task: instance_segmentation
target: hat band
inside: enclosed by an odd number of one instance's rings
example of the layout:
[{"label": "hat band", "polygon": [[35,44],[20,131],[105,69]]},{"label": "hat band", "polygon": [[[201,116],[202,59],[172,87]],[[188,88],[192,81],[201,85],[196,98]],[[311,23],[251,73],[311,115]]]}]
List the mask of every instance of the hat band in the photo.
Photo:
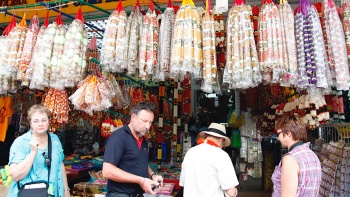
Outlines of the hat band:
[{"label": "hat band", "polygon": [[215,133],[216,133],[225,137],[226,137],[226,134],[220,130],[213,128],[208,128],[208,131]]}]

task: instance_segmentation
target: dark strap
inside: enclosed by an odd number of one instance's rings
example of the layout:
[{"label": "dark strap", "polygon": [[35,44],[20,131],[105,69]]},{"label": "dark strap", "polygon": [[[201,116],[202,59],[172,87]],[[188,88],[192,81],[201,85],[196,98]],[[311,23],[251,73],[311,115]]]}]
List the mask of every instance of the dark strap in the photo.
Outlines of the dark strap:
[{"label": "dark strap", "polygon": [[50,172],[52,161],[52,146],[50,133],[48,131],[47,135],[48,133],[48,156],[50,163],[50,165],[48,167],[48,184],[49,186],[50,178]]},{"label": "dark strap", "polygon": [[[48,158],[50,161],[50,165],[48,167],[48,180],[47,184],[49,185],[50,179],[50,171],[51,167],[52,155],[52,148],[51,137],[48,131],[47,135],[48,133]],[[20,181],[17,182],[18,190],[20,190],[20,185],[19,183]]]}]

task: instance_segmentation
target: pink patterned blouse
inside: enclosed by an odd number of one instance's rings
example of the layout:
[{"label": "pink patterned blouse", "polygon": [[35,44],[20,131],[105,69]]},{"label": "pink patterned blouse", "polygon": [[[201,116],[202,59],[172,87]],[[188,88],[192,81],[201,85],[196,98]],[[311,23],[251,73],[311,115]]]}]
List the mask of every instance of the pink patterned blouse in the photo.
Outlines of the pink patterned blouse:
[{"label": "pink patterned blouse", "polygon": [[[310,143],[304,143],[304,144],[297,146],[290,151],[286,155],[288,154],[295,158],[298,163],[300,167],[300,171],[298,175],[298,186],[297,190],[296,197],[317,197],[318,195],[322,177],[321,164],[317,156],[309,147]],[[271,179],[274,185],[274,190],[271,197],[281,197],[281,173],[282,159],[278,166],[277,165]]]}]

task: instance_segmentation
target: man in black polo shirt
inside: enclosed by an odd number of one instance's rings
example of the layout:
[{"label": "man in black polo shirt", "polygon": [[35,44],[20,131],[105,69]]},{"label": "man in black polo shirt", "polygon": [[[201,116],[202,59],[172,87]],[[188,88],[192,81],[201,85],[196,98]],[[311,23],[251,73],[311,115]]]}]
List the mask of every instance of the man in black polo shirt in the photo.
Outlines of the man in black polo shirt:
[{"label": "man in black polo shirt", "polygon": [[154,119],[154,106],[146,102],[141,102],[135,105],[131,111],[131,118],[129,124],[115,131],[108,139],[104,155],[103,167],[102,171],[104,177],[108,179],[107,190],[108,188],[107,197],[136,197],[143,196],[144,192],[151,194],[155,194],[156,192],[152,190],[152,187],[160,184],[159,181],[163,184],[163,179],[160,175],[155,174],[148,164],[148,144],[145,139],[144,136],[149,130]]}]

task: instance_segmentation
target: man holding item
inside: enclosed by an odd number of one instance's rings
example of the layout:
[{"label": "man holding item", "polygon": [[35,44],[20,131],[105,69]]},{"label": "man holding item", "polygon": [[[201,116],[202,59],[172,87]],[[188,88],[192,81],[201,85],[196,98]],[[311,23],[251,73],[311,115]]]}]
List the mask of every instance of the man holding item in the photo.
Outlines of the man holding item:
[{"label": "man holding item", "polygon": [[149,131],[154,119],[154,113],[155,107],[147,102],[141,102],[136,104],[131,111],[131,118],[129,124],[115,131],[109,138],[106,145],[106,149],[104,154],[103,167],[102,171],[105,178],[108,179],[107,188],[108,190],[107,197],[142,197],[144,192],[151,194],[155,194],[154,187],[163,184],[163,179],[160,175],[155,174],[148,164],[148,144],[143,136]]}]

